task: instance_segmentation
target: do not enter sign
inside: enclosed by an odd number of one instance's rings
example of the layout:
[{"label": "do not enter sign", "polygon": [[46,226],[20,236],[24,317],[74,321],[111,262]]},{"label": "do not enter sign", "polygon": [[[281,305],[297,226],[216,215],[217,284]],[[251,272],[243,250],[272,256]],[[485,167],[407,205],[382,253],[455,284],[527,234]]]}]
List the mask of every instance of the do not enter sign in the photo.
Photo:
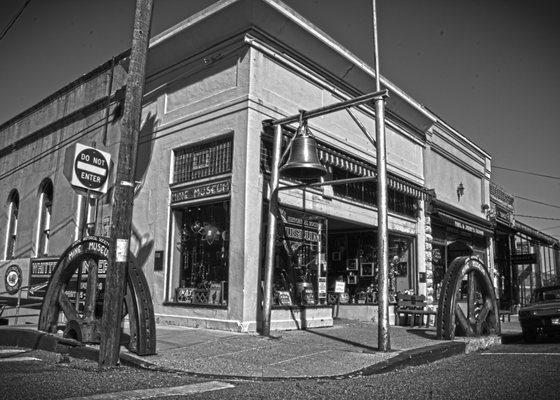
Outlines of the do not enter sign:
[{"label": "do not enter sign", "polygon": [[101,193],[106,193],[108,178],[110,173],[111,157],[109,153],[101,151],[95,148],[86,146],[80,144],[76,144],[67,150],[65,162],[65,175],[74,189],[90,191]]},{"label": "do not enter sign", "polygon": [[108,175],[108,168],[107,161],[101,152],[93,148],[88,148],[79,152],[76,157],[74,168],[77,178],[84,187],[94,190],[98,190],[103,186],[107,179]]}]

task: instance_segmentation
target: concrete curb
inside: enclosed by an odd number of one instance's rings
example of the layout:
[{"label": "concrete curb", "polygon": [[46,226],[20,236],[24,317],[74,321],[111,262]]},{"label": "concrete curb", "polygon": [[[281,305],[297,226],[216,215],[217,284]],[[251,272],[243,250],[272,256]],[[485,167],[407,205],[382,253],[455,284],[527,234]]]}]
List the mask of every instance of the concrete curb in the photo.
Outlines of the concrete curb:
[{"label": "concrete curb", "polygon": [[404,351],[396,356],[358,371],[362,375],[370,375],[386,373],[407,367],[421,365],[433,362],[445,358],[457,355],[464,354],[467,346],[465,342],[453,342],[441,343],[430,346]]},{"label": "concrete curb", "polygon": [[[17,347],[47,351],[62,354],[81,359],[86,359],[97,362],[99,358],[99,349],[95,347],[87,346],[82,343],[72,339],[63,338],[53,334],[34,330],[17,328],[0,328],[0,345]],[[128,354],[121,354],[120,361],[122,365],[142,367],[146,364],[143,360],[136,359]]]},{"label": "concrete curb", "polygon": [[[486,348],[490,345],[501,343],[500,337],[490,340],[470,339],[440,343],[433,345],[404,351],[391,358],[350,373],[330,376],[309,376],[298,378],[274,377],[259,377],[226,375],[190,372],[160,366],[149,362],[142,358],[126,352],[120,352],[120,365],[165,372],[179,372],[198,377],[215,378],[227,380],[232,379],[260,381],[268,381],[292,379],[304,380],[315,379],[340,379],[349,377],[364,376],[386,373],[407,367],[422,365],[446,358]],[[86,359],[97,362],[99,355],[99,348],[92,346],[87,346],[75,340],[63,338],[53,334],[33,330],[16,328],[0,328],[0,345],[34,349],[65,354],[75,358]],[[509,341],[513,339],[513,334]]]}]

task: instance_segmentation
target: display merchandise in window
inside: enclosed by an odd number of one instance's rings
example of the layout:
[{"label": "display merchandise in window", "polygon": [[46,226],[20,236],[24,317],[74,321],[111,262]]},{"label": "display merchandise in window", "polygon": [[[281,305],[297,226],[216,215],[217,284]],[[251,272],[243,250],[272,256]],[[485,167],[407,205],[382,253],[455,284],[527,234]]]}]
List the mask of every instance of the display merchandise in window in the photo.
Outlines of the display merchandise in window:
[{"label": "display merchandise in window", "polygon": [[179,240],[177,244],[180,256],[179,281],[180,285],[176,288],[175,301],[179,303],[188,303],[222,305],[227,305],[228,258],[229,242],[229,201],[194,206],[183,209],[180,213],[180,225]]},{"label": "display merchandise in window", "polygon": [[[377,255],[377,233],[373,231],[360,231],[356,232],[338,232],[329,234],[329,274],[328,278],[329,288],[329,302],[336,302],[340,296],[341,302],[357,304],[377,303],[379,266]],[[389,300],[394,301],[397,292],[407,292],[413,289],[413,276],[412,267],[413,239],[408,237],[393,235],[389,235],[388,259],[389,263],[388,277],[389,291]],[[334,295],[336,283],[341,281],[346,282],[344,296]]]},{"label": "display merchandise in window", "polygon": [[326,268],[325,259],[327,226],[324,218],[287,209],[279,209],[278,244],[277,258],[275,264],[274,287],[275,305],[312,305],[326,303],[327,292],[326,287]]}]

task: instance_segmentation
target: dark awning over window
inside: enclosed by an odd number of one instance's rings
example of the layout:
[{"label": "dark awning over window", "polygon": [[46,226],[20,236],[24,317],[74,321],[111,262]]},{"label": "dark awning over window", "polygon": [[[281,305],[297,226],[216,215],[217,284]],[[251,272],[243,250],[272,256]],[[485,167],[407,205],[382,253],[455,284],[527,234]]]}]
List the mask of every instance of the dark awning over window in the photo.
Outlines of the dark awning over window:
[{"label": "dark awning over window", "polygon": [[[376,167],[368,163],[361,161],[320,144],[319,143],[318,148],[319,159],[327,165],[343,169],[352,174],[359,176],[376,176]],[[405,180],[392,174],[388,173],[387,180],[389,188],[413,197],[420,199],[425,199],[428,195],[427,190],[421,186]]]}]

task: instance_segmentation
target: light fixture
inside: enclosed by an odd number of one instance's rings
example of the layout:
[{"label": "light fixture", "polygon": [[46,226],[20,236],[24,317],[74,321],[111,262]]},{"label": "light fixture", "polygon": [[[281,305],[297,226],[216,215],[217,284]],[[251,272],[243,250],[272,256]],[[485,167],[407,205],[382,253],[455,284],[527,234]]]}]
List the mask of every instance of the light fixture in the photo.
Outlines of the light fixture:
[{"label": "light fixture", "polygon": [[456,192],[457,192],[457,196],[459,202],[460,200],[460,199],[464,194],[464,186],[461,181],[461,183],[458,186]]}]

